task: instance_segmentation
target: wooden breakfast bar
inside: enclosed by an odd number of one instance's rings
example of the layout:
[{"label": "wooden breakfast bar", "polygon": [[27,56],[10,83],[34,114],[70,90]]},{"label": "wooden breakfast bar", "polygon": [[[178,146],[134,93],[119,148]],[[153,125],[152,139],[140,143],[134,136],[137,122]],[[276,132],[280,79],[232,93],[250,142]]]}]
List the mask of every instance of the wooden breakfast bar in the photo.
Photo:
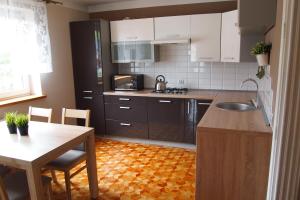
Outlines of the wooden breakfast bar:
[{"label": "wooden breakfast bar", "polygon": [[21,136],[17,134],[9,134],[7,127],[5,122],[0,122],[0,164],[26,170],[31,200],[39,200],[44,199],[43,188],[42,190],[41,168],[54,159],[71,149],[82,143],[86,143],[87,159],[87,168],[90,192],[90,198],[98,198],[98,184],[95,153],[94,129],[92,128],[78,126],[57,124],[31,121],[29,124],[29,136]]}]

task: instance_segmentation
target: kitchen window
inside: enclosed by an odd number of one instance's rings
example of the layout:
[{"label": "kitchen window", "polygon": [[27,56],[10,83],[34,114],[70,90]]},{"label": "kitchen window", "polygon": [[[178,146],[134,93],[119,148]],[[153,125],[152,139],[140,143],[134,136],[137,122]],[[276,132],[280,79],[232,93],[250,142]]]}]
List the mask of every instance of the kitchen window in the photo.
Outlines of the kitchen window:
[{"label": "kitchen window", "polygon": [[0,1],[0,25],[1,29],[0,34],[0,100],[2,100],[34,94],[35,83],[32,77],[40,74],[41,73],[52,72],[51,60],[50,41],[49,39],[46,7],[44,3],[21,0],[10,0],[6,1]]}]

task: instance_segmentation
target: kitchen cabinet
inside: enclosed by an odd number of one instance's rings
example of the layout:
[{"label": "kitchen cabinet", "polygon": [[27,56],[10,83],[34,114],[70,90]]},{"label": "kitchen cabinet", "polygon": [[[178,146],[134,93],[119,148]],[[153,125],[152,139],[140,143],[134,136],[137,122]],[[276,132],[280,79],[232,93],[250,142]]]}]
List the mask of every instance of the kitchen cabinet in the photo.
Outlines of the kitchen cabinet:
[{"label": "kitchen cabinet", "polygon": [[148,114],[149,139],[170,141],[177,142],[183,142],[184,132],[184,100],[180,99],[168,98],[147,98]]},{"label": "kitchen cabinet", "polygon": [[154,40],[154,31],[153,18],[146,18],[144,19],[134,19],[126,20],[112,21],[110,22],[111,30],[111,41],[114,42],[135,41],[150,41]]},{"label": "kitchen cabinet", "polygon": [[76,104],[77,109],[91,109],[90,125],[95,128],[95,134],[105,134],[104,98],[103,95],[103,91],[110,90],[110,77],[114,74],[116,74],[117,67],[110,63],[110,41],[109,22],[102,20],[95,21],[90,21],[70,22],[70,28],[72,55],[74,80]]},{"label": "kitchen cabinet", "polygon": [[213,100],[199,100],[191,99],[187,99],[186,98],[184,107],[185,113],[185,121],[184,128],[185,126],[184,133],[184,138],[183,142],[188,143],[195,144],[196,140],[196,134],[197,126],[200,121],[205,114],[210,105],[212,101]]},{"label": "kitchen cabinet", "polygon": [[256,62],[256,58],[250,54],[251,48],[259,41],[264,41],[264,35],[260,33],[240,33],[240,30],[238,26],[238,10],[233,11],[227,12],[222,14],[222,18],[221,41],[221,62]]},{"label": "kitchen cabinet", "polygon": [[155,40],[159,40],[178,39],[185,39],[190,38],[190,16],[186,15],[187,16],[178,16],[164,17],[160,17],[154,18],[155,34]]},{"label": "kitchen cabinet", "polygon": [[145,41],[135,41],[133,42],[116,42],[112,43],[111,47],[112,55],[112,62],[115,63],[120,63],[141,62],[153,62],[157,60],[158,60],[158,48],[149,42]]},{"label": "kitchen cabinet", "polygon": [[195,118],[196,104],[194,99],[187,99],[185,100],[184,101],[184,114],[185,118],[184,127],[184,137],[183,142],[188,143],[194,144],[195,142]]},{"label": "kitchen cabinet", "polygon": [[191,62],[198,61],[211,61],[218,62],[220,61],[221,47],[221,16],[220,12],[215,14],[207,14],[191,15],[191,26],[190,30],[191,34]]},{"label": "kitchen cabinet", "polygon": [[238,62],[240,61],[239,57],[240,53],[240,49],[241,37],[238,26],[238,11],[236,10],[234,11],[227,12],[222,14],[222,22],[221,43],[221,61],[224,62]]},{"label": "kitchen cabinet", "polygon": [[107,127],[106,131],[107,135],[119,136],[123,137],[142,138],[147,139],[148,137],[147,109],[146,102],[145,98],[139,97],[115,96],[105,96],[105,111],[106,127]]},{"label": "kitchen cabinet", "polygon": [[275,23],[276,21],[276,17],[277,1],[271,0],[263,0],[265,1],[258,0],[254,0],[248,1],[238,0],[238,4],[239,18],[239,26],[241,31],[250,33],[253,32],[259,32],[264,33],[270,29]]}]

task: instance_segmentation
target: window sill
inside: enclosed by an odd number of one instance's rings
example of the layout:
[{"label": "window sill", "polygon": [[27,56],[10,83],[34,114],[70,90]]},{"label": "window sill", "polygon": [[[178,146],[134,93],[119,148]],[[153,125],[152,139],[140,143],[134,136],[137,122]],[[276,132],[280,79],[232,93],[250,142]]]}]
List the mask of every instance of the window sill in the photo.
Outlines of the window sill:
[{"label": "window sill", "polygon": [[24,102],[26,102],[39,99],[46,98],[46,95],[29,95],[27,96],[19,97],[11,99],[0,101],[0,108],[3,107],[16,104]]}]

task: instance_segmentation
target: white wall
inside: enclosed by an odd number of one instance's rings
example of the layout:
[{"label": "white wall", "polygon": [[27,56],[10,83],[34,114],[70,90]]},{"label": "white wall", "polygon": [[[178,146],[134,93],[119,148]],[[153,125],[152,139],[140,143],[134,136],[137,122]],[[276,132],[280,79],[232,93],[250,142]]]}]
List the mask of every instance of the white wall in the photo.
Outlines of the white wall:
[{"label": "white wall", "polygon": [[[185,44],[169,44],[160,46],[160,61],[153,63],[136,63],[134,67],[127,64],[123,64],[119,65],[119,73],[138,73],[145,74],[145,87],[150,88],[154,88],[155,81],[155,77],[160,74],[164,75],[168,82],[167,87],[186,87],[192,89],[204,89],[237,90],[254,90],[256,86],[250,83],[246,84],[244,88],[240,88],[241,82],[248,78],[256,78],[257,67],[257,63],[228,63],[206,62],[196,62],[194,63],[190,62],[189,49],[189,45]],[[183,80],[184,84],[180,84],[178,80]]]},{"label": "white wall", "polygon": [[43,93],[47,95],[47,98],[18,104],[12,106],[8,106],[0,108],[0,117],[1,119],[6,111],[15,111],[28,113],[28,105],[46,107],[50,107],[54,109],[54,114],[53,118],[55,122],[60,122],[61,118],[61,111],[62,107],[75,108],[75,98],[73,78],[72,63],[69,28],[69,21],[85,20],[89,18],[87,13],[51,4],[48,4],[47,7],[50,37],[51,41],[52,52],[53,72],[41,75],[41,81]]}]

